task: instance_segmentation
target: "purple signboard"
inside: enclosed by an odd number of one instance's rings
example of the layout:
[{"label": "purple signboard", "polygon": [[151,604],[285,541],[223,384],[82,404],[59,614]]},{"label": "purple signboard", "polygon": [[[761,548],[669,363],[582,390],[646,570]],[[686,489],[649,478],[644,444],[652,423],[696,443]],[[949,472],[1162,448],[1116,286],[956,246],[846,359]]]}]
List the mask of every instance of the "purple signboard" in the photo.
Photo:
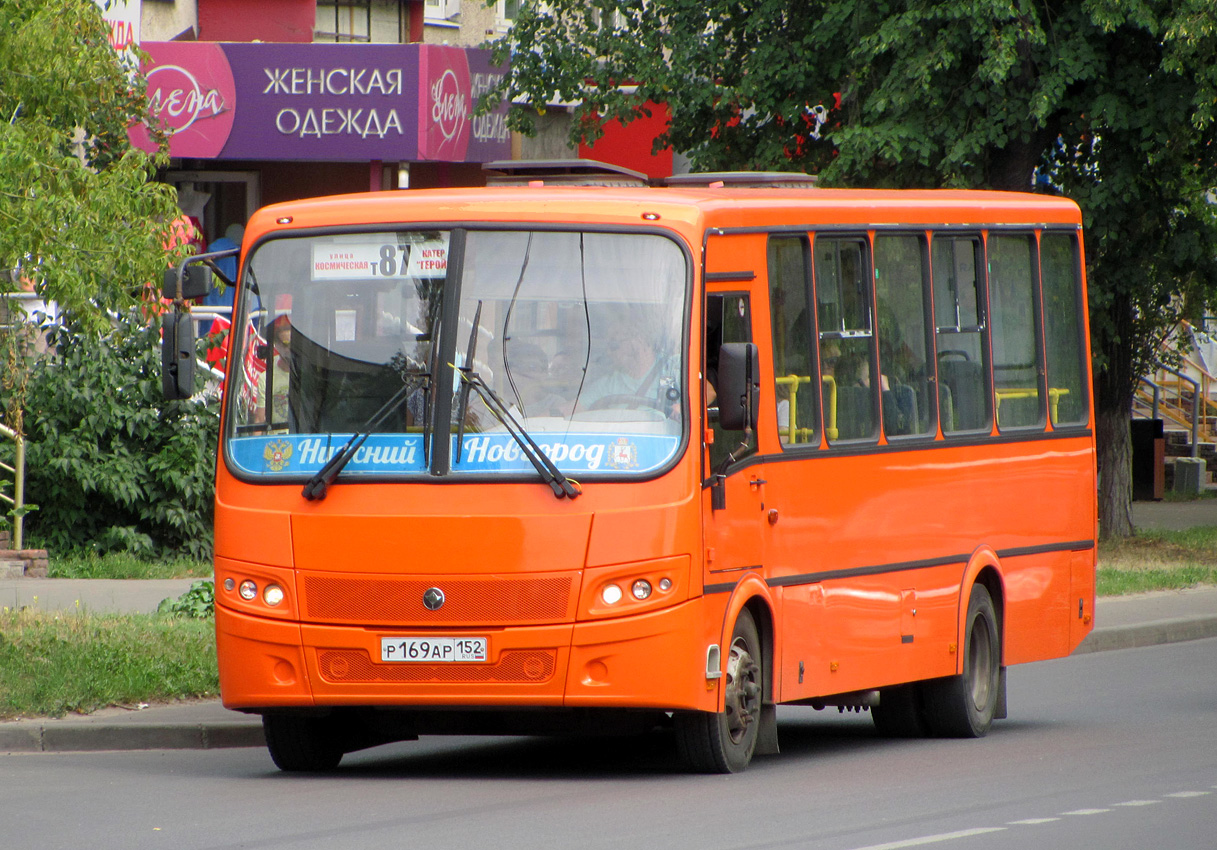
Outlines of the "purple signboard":
[{"label": "purple signboard", "polygon": [[[170,155],[189,158],[320,161],[422,161],[481,162],[510,157],[510,138],[504,122],[506,107],[484,117],[471,114],[479,96],[496,83],[502,71],[491,67],[489,51],[418,44],[392,45],[145,42],[150,114],[171,131]],[[146,150],[152,147],[144,127],[131,130],[132,142]]]}]

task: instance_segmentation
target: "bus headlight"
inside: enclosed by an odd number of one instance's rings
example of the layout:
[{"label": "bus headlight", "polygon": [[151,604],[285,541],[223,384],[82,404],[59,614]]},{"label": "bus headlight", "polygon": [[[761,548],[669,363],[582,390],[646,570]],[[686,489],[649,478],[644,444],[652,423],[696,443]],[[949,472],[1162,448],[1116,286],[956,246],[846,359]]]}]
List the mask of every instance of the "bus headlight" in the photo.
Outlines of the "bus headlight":
[{"label": "bus headlight", "polygon": [[263,601],[269,606],[274,607],[282,603],[285,597],[285,593],[281,587],[272,583],[266,587],[263,593]]},{"label": "bus headlight", "polygon": [[623,593],[620,587],[615,584],[608,584],[602,589],[601,594],[602,601],[608,605],[614,605],[622,599]]},{"label": "bus headlight", "polygon": [[647,599],[652,594],[652,585],[645,579],[638,579],[633,584],[631,589],[633,597],[640,601]]},{"label": "bus headlight", "polygon": [[241,598],[247,601],[253,601],[257,596],[257,586],[255,582],[247,579],[240,583],[238,591]]}]

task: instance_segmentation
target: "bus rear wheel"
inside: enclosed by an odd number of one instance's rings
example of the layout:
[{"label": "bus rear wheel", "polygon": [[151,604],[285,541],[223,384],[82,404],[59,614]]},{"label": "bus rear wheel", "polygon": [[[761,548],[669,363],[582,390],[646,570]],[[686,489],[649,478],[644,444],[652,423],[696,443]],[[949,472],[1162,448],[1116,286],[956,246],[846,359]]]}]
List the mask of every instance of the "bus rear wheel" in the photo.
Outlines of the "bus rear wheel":
[{"label": "bus rear wheel", "polygon": [[891,738],[918,738],[927,735],[919,683],[910,683],[881,689],[879,703],[871,708],[872,719],[879,734]]},{"label": "bus rear wheel", "polygon": [[1000,629],[991,595],[983,585],[975,584],[971,590],[964,632],[963,670],[960,675],[924,683],[922,687],[924,718],[931,733],[939,737],[975,738],[982,737],[987,733],[997,712],[1000,691],[1001,653]]},{"label": "bus rear wheel", "polygon": [[678,714],[675,719],[678,746],[682,759],[693,770],[706,773],[733,773],[745,770],[756,748],[761,719],[764,675],[762,648],[754,619],[746,608],[740,613],[734,628],[725,673],[725,709],[721,712],[688,712]]},{"label": "bus rear wheel", "polygon": [[344,754],[337,728],[332,718],[284,714],[264,714],[262,719],[264,732],[269,752],[274,763],[281,770],[291,772],[312,772],[332,770],[337,767]]}]

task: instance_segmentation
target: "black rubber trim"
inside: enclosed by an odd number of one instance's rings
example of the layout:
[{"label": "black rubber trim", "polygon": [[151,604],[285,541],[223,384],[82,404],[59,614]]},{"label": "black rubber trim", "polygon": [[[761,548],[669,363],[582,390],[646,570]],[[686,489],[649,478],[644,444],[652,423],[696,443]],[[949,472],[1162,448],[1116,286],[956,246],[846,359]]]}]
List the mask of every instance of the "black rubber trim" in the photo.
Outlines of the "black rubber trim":
[{"label": "black rubber trim", "polygon": [[754,270],[741,270],[739,271],[709,272],[704,274],[704,281],[708,283],[729,282],[739,282],[755,280],[757,276]]},{"label": "black rubber trim", "polygon": [[1067,542],[1024,547],[1019,547],[997,551],[998,557],[1003,558],[1016,557],[1065,551],[1087,551],[1095,548],[1095,540],[1080,540]]},{"label": "black rubber trim", "polygon": [[818,583],[827,580],[842,578],[876,575],[891,572],[900,572],[925,568],[958,564],[965,564],[971,556],[967,554],[930,559],[925,559],[913,561],[834,570],[780,577],[767,580],[766,584],[770,587],[784,587]]},{"label": "black rubber trim", "polygon": [[[935,558],[824,571],[773,578],[766,581],[768,587],[787,587],[814,584],[829,580],[894,573],[941,566],[964,565],[971,559],[971,554],[959,554]],[[1088,551],[1095,547],[1095,540],[1078,540],[999,550],[997,554],[999,558],[1008,558],[1068,551]],[[706,594],[729,592],[736,588],[737,582],[706,584],[703,589]]]}]

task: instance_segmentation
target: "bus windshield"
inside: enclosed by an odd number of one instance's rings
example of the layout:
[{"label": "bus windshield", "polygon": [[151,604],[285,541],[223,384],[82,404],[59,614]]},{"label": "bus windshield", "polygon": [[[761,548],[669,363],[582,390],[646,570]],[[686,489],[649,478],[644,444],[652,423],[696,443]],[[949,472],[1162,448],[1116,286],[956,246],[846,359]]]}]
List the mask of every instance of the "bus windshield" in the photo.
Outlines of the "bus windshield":
[{"label": "bus windshield", "polygon": [[686,254],[675,241],[657,234],[464,229],[460,230],[390,230],[284,236],[258,244],[246,263],[231,354],[235,359],[225,436],[225,458],[235,473],[253,480],[314,475],[357,434],[359,447],[343,467],[342,481],[429,474],[535,477],[538,473],[521,445],[521,429],[564,475],[583,477],[655,474],[673,461],[686,431],[684,336],[689,272]]}]

